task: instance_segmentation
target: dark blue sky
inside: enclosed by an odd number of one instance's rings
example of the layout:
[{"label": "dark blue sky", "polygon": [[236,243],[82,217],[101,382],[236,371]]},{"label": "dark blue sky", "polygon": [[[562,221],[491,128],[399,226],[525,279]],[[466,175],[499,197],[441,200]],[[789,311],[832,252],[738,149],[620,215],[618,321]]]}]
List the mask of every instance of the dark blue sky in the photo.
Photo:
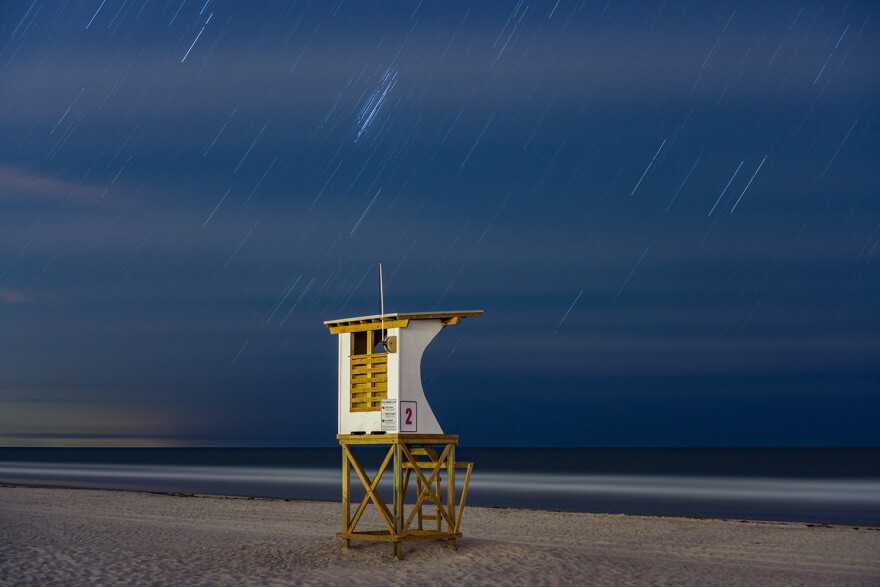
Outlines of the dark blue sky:
[{"label": "dark blue sky", "polygon": [[378,312],[377,262],[383,262],[389,311],[484,308],[485,314],[441,333],[422,364],[426,390],[443,427],[469,445],[696,446],[741,445],[878,445],[880,405],[880,16],[872,3],[764,2],[220,2],[213,0],[26,0],[0,3],[0,444],[331,445],[336,441],[336,342],[321,321]]}]

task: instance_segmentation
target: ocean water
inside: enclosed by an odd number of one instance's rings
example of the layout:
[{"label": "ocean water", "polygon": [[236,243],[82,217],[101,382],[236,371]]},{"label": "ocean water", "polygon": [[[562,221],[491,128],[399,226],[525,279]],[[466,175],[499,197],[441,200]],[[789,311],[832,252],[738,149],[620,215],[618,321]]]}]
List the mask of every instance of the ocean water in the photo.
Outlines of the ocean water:
[{"label": "ocean water", "polygon": [[[815,523],[880,526],[880,448],[633,449],[537,448],[520,449],[458,448],[457,459],[476,463],[467,501],[469,505],[648,515],[796,521]],[[279,449],[79,449],[40,449],[0,448],[0,483],[299,499],[340,500],[341,457],[339,448]],[[357,454],[367,469],[377,467],[384,453],[381,449],[362,448]],[[390,492],[390,476],[387,472],[379,491]],[[353,497],[358,499],[357,480],[353,474]]]}]

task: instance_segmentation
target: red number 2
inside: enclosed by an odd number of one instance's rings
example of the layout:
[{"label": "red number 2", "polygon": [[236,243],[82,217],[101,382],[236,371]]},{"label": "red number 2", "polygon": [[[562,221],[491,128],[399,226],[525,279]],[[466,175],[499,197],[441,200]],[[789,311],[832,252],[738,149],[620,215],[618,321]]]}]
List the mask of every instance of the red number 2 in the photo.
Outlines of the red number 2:
[{"label": "red number 2", "polygon": [[412,425],[412,412],[413,414],[412,408],[408,407],[405,409],[406,415],[406,425]]}]

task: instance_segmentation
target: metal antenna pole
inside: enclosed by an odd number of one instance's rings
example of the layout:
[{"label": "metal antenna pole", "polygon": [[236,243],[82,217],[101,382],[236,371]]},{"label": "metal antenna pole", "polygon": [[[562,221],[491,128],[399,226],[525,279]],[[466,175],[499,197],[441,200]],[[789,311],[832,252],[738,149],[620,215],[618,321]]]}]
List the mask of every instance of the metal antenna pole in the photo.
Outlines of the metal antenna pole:
[{"label": "metal antenna pole", "polygon": [[386,337],[384,325],[384,293],[383,284],[382,265],[380,261],[379,265],[380,291],[380,312],[381,328],[382,334],[381,334],[383,344],[386,340]]}]

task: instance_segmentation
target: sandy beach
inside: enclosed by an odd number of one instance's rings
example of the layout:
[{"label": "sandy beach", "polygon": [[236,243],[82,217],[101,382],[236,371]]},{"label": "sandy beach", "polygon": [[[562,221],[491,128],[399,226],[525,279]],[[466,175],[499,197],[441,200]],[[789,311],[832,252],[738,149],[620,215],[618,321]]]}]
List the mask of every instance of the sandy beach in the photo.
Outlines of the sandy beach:
[{"label": "sandy beach", "polygon": [[341,509],[337,503],[171,495],[131,492],[18,487],[0,486],[0,585],[46,585],[147,584],[155,585],[326,584],[489,584],[706,585],[711,584],[880,585],[880,529],[728,520],[705,520],[503,509],[468,508],[457,550],[448,549],[442,542],[405,543],[403,561],[394,560],[390,544],[356,541],[347,552],[335,538]]}]

